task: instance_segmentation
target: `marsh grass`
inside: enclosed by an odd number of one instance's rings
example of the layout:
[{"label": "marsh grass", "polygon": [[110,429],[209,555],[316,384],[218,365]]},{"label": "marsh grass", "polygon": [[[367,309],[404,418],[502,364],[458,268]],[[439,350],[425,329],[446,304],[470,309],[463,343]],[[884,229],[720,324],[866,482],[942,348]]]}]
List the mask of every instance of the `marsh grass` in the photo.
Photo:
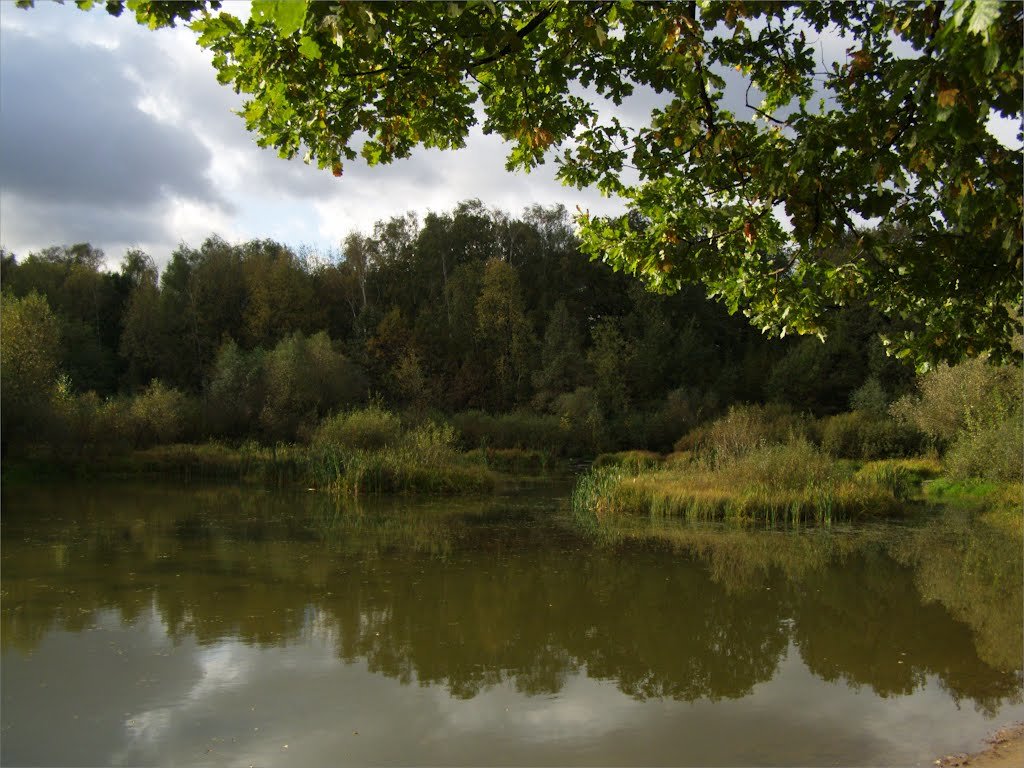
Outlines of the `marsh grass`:
[{"label": "marsh grass", "polygon": [[303,481],[306,469],[306,451],[304,447],[291,444],[279,444],[267,447],[251,441],[236,448],[215,442],[196,444],[170,444],[141,449],[85,464],[76,462],[67,466],[67,470],[80,476],[130,476],[157,477],[187,481],[221,479],[275,485],[284,485]]},{"label": "marsh grass", "polygon": [[494,480],[492,473],[486,467],[468,460],[455,450],[455,431],[450,425],[426,421],[413,429],[403,432],[377,447],[364,447],[359,443],[345,442],[319,432],[310,450],[308,469],[311,482],[319,488],[346,495],[374,494],[396,492],[439,493],[443,494],[483,492],[493,488]]},{"label": "marsh grass", "polygon": [[663,463],[664,457],[660,454],[651,451],[639,450],[631,450],[612,453],[606,453],[598,455],[593,463],[594,467],[618,466],[627,471],[636,472],[657,467]]},{"label": "marsh grass", "polygon": [[559,462],[550,451],[545,450],[514,448],[495,448],[485,447],[468,451],[464,456],[468,462],[478,464],[498,472],[527,475],[540,475],[545,474],[554,469]]},{"label": "marsh grass", "polygon": [[961,508],[976,514],[987,524],[1003,529],[1018,537],[1024,532],[1024,484],[1019,482],[1003,483],[977,478],[958,479],[952,478],[939,478],[924,485],[924,494],[927,501],[946,507]]},{"label": "marsh grass", "polygon": [[908,473],[901,469],[886,470],[878,469],[861,474],[834,461],[805,440],[797,439],[785,445],[766,445],[727,460],[676,460],[668,468],[627,471],[623,466],[597,467],[578,481],[572,500],[574,516],[588,531],[618,516],[680,517],[692,521],[728,520],[773,525],[828,524],[836,521],[870,519],[900,514],[911,486]]}]

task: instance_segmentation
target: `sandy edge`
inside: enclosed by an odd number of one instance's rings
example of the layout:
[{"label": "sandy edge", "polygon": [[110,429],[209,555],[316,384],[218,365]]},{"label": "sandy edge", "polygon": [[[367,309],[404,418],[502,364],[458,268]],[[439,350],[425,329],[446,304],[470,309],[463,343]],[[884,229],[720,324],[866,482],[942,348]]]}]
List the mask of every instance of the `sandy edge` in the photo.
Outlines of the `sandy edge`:
[{"label": "sandy edge", "polygon": [[979,768],[1019,768],[1024,765],[1024,721],[999,729],[986,738],[988,747],[976,753],[948,755],[934,761],[934,764],[943,768],[954,768],[958,766],[975,766]]}]

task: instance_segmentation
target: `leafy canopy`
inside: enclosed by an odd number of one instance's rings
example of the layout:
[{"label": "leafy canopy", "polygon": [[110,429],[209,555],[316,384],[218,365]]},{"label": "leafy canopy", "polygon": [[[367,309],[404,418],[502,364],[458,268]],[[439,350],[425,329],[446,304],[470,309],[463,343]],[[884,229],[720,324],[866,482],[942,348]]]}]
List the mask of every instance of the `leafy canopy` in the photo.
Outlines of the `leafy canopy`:
[{"label": "leafy canopy", "polygon": [[[1006,357],[1021,311],[1021,151],[1004,148],[985,128],[992,113],[1021,121],[1023,5],[993,0],[938,2],[633,2],[547,2],[315,3],[255,0],[246,22],[209,4],[110,0],[108,12],[132,9],[140,22],[156,27],[188,19],[200,45],[212,51],[219,80],[248,96],[241,114],[260,143],[342,175],[344,164],[361,154],[370,165],[407,157],[414,147],[460,148],[476,123],[511,142],[507,167],[528,170],[553,157],[563,182],[623,197],[630,212],[614,218],[578,217],[586,250],[664,291],[695,280],[768,333],[824,333],[831,309],[864,300],[895,321],[890,351],[921,364],[989,352]],[[619,119],[606,101],[619,105],[637,89],[652,89],[662,100],[639,128]]]}]

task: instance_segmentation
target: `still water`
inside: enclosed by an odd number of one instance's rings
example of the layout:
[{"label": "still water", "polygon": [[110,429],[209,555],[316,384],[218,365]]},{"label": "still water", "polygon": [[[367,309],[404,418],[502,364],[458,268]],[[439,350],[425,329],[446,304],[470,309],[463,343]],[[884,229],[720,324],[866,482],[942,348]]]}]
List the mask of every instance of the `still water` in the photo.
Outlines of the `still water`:
[{"label": "still water", "polygon": [[0,758],[3,765],[154,765],[320,766],[354,764],[926,765],[939,754],[978,747],[987,731],[1022,717],[1022,543],[950,513],[907,525],[794,533],[659,526],[587,539],[573,529],[567,510],[568,486],[557,482],[509,489],[493,498],[471,501],[396,499],[341,504],[317,494],[204,486],[68,486],[3,489]]}]

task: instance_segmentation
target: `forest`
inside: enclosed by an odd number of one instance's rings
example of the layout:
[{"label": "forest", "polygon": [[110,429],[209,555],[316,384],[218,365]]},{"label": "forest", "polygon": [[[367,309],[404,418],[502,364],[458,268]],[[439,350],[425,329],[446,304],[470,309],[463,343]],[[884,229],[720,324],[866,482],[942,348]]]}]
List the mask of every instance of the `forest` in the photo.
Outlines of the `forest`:
[{"label": "forest", "polygon": [[[871,459],[941,453],[955,444],[985,446],[964,452],[965,472],[1014,479],[1019,473],[1020,369],[976,360],[916,377],[913,369],[888,355],[879,337],[894,325],[868,306],[836,309],[828,337],[769,338],[692,287],[670,295],[650,292],[637,280],[583,254],[565,209],[534,206],[515,216],[472,200],[418,221],[413,214],[376,222],[370,234],[351,233],[330,257],[267,240],[232,244],[212,235],[197,248],[182,243],[159,272],[152,257],[135,249],[125,254],[117,271],[107,270],[103,252],[86,244],[51,247],[24,257],[3,254],[3,442],[5,459],[22,456],[81,466],[155,445],[215,442],[224,447],[323,444],[325,431],[351,443],[354,430],[372,443],[426,422],[439,428],[426,437],[458,450],[532,450],[547,458],[585,458],[626,449],[664,453],[709,448],[729,425],[749,436],[776,434],[783,443],[796,431],[836,457]],[[1003,434],[1005,462],[993,461],[995,433]]]}]

